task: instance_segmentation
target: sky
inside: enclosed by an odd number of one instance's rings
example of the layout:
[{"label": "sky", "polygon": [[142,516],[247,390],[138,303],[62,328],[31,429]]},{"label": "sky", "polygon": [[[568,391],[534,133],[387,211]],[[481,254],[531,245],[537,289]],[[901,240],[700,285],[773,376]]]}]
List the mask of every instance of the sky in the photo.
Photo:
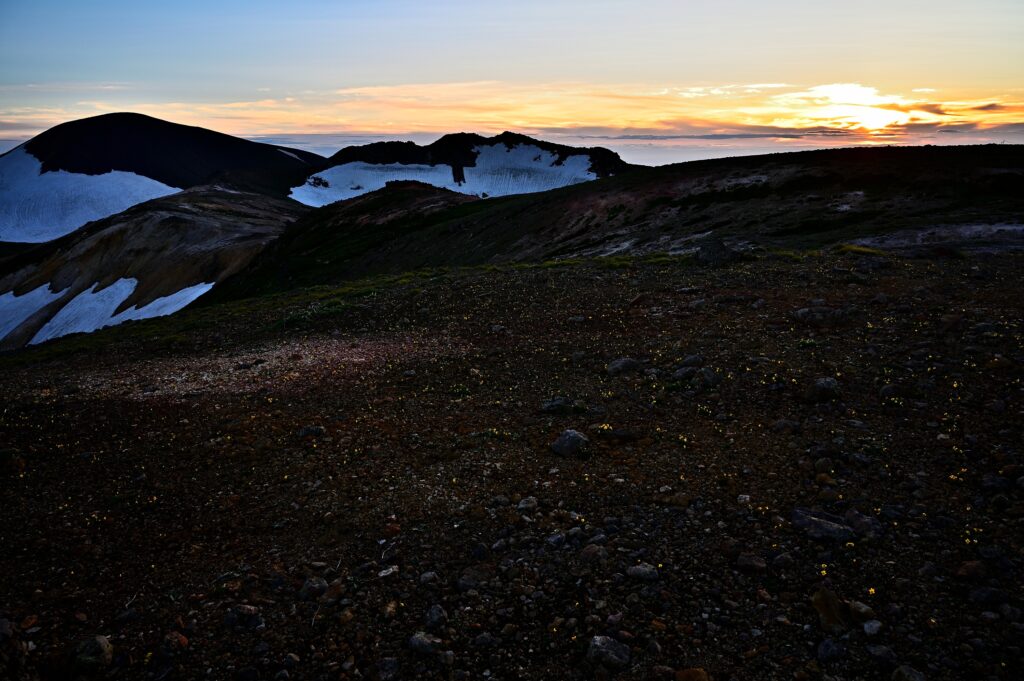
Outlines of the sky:
[{"label": "sky", "polygon": [[476,0],[200,1],[0,0],[0,136],[8,147],[60,122],[113,111],[133,111],[235,134],[329,152],[345,144],[384,139],[430,140],[445,132],[513,130],[561,142],[612,147],[633,162],[661,163],[696,158],[840,145],[1005,142],[1024,143],[1024,4],[1021,0],[753,1]]}]

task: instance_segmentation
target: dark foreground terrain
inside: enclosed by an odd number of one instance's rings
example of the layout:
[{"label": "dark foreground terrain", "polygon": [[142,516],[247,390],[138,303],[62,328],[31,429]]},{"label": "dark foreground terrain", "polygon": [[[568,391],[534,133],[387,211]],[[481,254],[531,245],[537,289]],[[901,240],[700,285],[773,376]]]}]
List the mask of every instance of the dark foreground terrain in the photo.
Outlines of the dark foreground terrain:
[{"label": "dark foreground terrain", "polygon": [[426,272],[202,308],[0,357],[2,472],[0,487],[0,676],[5,678],[242,679],[878,679],[1018,679],[1024,671],[1022,376],[1023,257],[1012,255],[903,259],[847,250],[812,255],[768,254],[714,269],[667,257]]}]

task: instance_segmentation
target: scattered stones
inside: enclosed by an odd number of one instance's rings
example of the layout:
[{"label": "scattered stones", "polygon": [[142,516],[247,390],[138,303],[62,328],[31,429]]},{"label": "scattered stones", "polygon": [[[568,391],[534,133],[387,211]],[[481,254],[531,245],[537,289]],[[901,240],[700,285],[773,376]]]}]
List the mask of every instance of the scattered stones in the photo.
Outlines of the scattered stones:
[{"label": "scattered stones", "polygon": [[[146,377],[160,389],[140,397],[122,382],[96,399],[124,411],[103,421],[90,406],[92,373],[55,374],[44,361],[23,379],[27,395],[9,398],[7,430],[27,464],[4,498],[15,527],[10,551],[0,552],[7,611],[0,612],[0,678],[9,659],[71,667],[79,639],[103,629],[117,648],[109,666],[67,673],[85,678],[434,679],[545,678],[558,669],[570,677],[708,680],[703,664],[719,678],[888,678],[898,666],[911,664],[933,678],[1015,679],[1023,626],[1018,530],[1024,513],[1024,456],[1019,443],[1020,306],[1003,287],[976,288],[968,259],[951,279],[936,267],[919,275],[940,294],[915,293],[907,273],[922,266],[909,258],[867,285],[848,286],[849,261],[833,270],[826,254],[796,269],[764,269],[760,259],[725,272],[636,264],[625,270],[585,265],[601,295],[544,305],[512,298],[515,277],[535,277],[558,298],[578,266],[510,270],[500,289],[469,282],[481,312],[458,306],[467,294],[418,278],[430,296],[387,291],[365,298],[367,310],[318,322],[344,332],[303,335],[303,357],[322,334],[332,348],[323,364],[289,363],[281,382],[240,397],[216,383],[177,391],[168,377]],[[419,358],[411,345],[395,358],[357,360],[388,339],[359,329],[367,324],[418,344],[426,317],[445,320],[452,346]],[[798,323],[787,314],[817,296],[842,311],[872,299],[877,287],[889,295],[845,328]],[[816,405],[802,402],[802,388],[818,375],[839,377],[841,398]],[[567,426],[589,439],[590,459],[548,451]],[[201,372],[210,357],[189,347],[170,353],[177,377]],[[603,363],[627,352],[646,359],[638,372],[609,380]],[[770,300],[758,311],[730,302],[736,276]],[[226,342],[228,375],[248,382],[278,375],[280,361],[243,375],[230,369],[242,348]],[[44,453],[70,431],[74,423],[81,444],[60,456]],[[702,307],[686,308],[693,295],[675,292],[691,279],[702,281]],[[296,439],[299,424],[325,425],[322,440]],[[144,451],[160,435],[186,453],[169,461],[162,446]],[[493,317],[517,329],[513,336],[486,336]],[[64,552],[37,543],[46,532],[70,544]],[[586,310],[586,324],[564,324],[565,311]],[[998,330],[980,337],[972,327],[990,318]],[[899,385],[892,402],[878,400],[882,385]],[[949,308],[964,317],[957,326],[939,319]],[[5,389],[20,370],[15,362],[0,378]],[[623,302],[640,292],[644,303],[628,310]],[[124,584],[110,587],[112,559]],[[82,383],[77,398],[62,382]],[[452,296],[442,309],[431,296]],[[82,362],[71,352],[59,364]]]}]

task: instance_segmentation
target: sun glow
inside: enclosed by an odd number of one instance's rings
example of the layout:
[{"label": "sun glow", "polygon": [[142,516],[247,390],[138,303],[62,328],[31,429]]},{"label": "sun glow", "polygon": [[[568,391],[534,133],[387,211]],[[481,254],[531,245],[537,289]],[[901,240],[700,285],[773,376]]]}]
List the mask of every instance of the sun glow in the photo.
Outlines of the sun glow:
[{"label": "sun glow", "polygon": [[610,86],[587,83],[506,83],[499,80],[358,87],[298,93],[272,98],[261,92],[250,101],[145,103],[116,100],[82,100],[74,110],[24,110],[7,112],[9,122],[25,130],[38,121],[39,131],[65,120],[114,111],[129,110],[240,135],[353,132],[388,135],[465,130],[491,134],[508,129],[539,136],[569,136],[685,144],[687,140],[710,140],[722,145],[731,139],[763,138],[786,144],[811,138],[819,145],[912,141],[910,134],[926,137],[947,128],[983,136],[986,130],[1008,123],[1011,127],[1024,121],[1024,102],[995,94],[942,92],[941,100],[930,88],[914,88],[905,94],[882,92],[877,88],[855,83],[834,83],[803,87],[781,83],[730,84],[680,87],[655,84]]}]

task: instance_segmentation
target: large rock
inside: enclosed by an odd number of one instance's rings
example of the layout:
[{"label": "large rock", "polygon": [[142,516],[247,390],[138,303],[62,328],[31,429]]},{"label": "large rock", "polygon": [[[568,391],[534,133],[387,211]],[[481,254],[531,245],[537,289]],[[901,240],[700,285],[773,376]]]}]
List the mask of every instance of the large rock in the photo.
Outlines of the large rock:
[{"label": "large rock", "polygon": [[740,256],[739,252],[727,246],[722,239],[715,237],[710,237],[703,240],[697,250],[696,257],[698,263],[710,267],[722,267],[738,259]]}]

